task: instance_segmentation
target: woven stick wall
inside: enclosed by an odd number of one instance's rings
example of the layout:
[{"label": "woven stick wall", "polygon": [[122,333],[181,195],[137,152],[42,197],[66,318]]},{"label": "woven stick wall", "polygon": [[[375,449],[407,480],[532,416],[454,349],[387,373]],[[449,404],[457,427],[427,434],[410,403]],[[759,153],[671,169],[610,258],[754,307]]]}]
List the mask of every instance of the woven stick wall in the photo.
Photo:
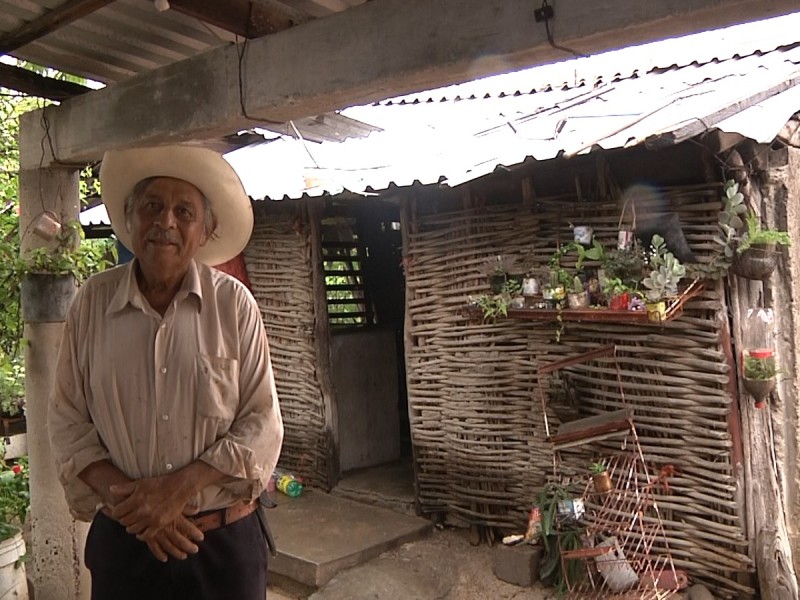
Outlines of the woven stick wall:
[{"label": "woven stick wall", "polygon": [[313,336],[314,322],[309,243],[307,233],[298,232],[296,212],[256,206],[254,232],[244,254],[255,297],[261,309],[269,341],[276,383],[285,429],[283,448],[279,462],[281,466],[298,473],[315,485],[327,488],[326,462],[328,453],[323,401],[316,374],[316,355]]},{"label": "woven stick wall", "polygon": [[[560,344],[555,342],[556,324],[508,319],[492,324],[471,324],[459,313],[469,297],[487,293],[487,283],[479,268],[490,255],[529,257],[544,266],[559,244],[572,238],[569,222],[592,225],[596,236],[608,249],[615,246],[620,212],[616,204],[565,203],[561,200],[538,199],[536,209],[517,204],[414,217],[415,210],[407,211],[407,296],[411,345],[406,348],[412,433],[417,460],[420,503],[424,512],[447,511],[473,524],[505,527],[524,532],[526,515],[553,466],[552,452],[545,436],[538,391],[537,366],[609,344],[617,345],[626,405],[633,408],[646,460],[657,469],[673,464],[677,474],[669,479],[669,492],[657,497],[675,565],[710,583],[717,593],[735,597],[754,591],[737,582],[737,575],[753,569],[734,497],[736,483],[731,462],[731,439],[726,422],[732,400],[726,390],[728,368],[719,337],[724,298],[713,284],[688,305],[682,318],[659,327],[625,324],[568,323]],[[712,249],[720,189],[696,188],[663,189],[660,197],[678,213],[691,248],[700,258]],[[613,365],[598,361],[569,370],[580,397],[581,410],[587,415],[623,407]],[[558,418],[548,410],[551,425]]]}]

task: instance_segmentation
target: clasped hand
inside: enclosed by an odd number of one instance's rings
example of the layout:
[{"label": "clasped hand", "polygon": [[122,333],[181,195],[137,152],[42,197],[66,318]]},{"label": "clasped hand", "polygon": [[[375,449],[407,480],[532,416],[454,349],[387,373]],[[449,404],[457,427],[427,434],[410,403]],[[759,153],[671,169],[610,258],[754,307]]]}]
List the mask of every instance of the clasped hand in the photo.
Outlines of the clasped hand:
[{"label": "clasped hand", "polygon": [[117,499],[111,510],[112,517],[126,527],[126,531],[146,543],[151,552],[159,561],[166,562],[169,556],[183,560],[190,554],[196,554],[199,550],[197,544],[203,540],[203,534],[187,517],[197,513],[197,509],[188,505],[187,500],[172,486],[167,483],[167,477],[153,477],[110,486],[110,491]]}]

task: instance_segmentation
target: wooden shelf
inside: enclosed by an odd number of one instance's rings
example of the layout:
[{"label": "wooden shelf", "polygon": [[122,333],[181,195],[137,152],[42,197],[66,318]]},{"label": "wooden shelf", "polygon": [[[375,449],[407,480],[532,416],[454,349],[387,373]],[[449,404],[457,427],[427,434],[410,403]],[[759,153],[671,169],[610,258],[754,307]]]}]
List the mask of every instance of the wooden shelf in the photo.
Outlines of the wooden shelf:
[{"label": "wooden shelf", "polygon": [[625,436],[631,431],[633,412],[629,409],[617,410],[561,424],[557,432],[546,439],[552,444],[556,450],[611,438]]},{"label": "wooden shelf", "polygon": [[[547,321],[551,322],[560,320],[564,322],[596,322],[619,323],[658,326],[681,316],[686,302],[700,294],[703,289],[703,282],[695,280],[681,292],[681,294],[668,304],[665,317],[659,322],[654,322],[649,319],[646,311],[614,310],[604,307],[576,309],[565,308],[561,309],[509,308],[507,318],[522,320]],[[476,306],[467,306],[464,312],[472,320],[482,320],[483,314],[480,308]]]}]

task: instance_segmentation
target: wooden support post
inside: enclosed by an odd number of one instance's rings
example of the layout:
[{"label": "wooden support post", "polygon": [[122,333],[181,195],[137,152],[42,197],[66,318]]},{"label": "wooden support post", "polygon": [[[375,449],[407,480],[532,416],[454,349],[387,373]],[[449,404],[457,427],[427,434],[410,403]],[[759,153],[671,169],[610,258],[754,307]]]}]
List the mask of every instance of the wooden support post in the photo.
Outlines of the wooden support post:
[{"label": "wooden support post", "polygon": [[326,287],[323,265],[321,221],[325,198],[303,200],[309,228],[314,316],[314,338],[317,378],[324,405],[324,412],[327,440],[326,474],[328,489],[337,486],[340,477],[339,458],[339,434],[338,413],[332,381],[330,349],[330,339]]}]

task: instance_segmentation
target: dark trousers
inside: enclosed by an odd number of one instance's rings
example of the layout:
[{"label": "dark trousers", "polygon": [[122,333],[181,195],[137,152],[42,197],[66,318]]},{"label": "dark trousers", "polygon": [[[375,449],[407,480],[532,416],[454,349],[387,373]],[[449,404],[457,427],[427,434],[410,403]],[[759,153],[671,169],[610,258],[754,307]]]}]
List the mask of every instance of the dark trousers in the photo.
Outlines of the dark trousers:
[{"label": "dark trousers", "polygon": [[92,578],[92,600],[265,600],[267,580],[267,547],[255,513],[231,524],[206,533],[198,553],[183,560],[171,558],[165,563],[158,561],[145,544],[126,532],[123,526],[102,513],[98,513],[93,520],[86,542],[85,561]]}]

